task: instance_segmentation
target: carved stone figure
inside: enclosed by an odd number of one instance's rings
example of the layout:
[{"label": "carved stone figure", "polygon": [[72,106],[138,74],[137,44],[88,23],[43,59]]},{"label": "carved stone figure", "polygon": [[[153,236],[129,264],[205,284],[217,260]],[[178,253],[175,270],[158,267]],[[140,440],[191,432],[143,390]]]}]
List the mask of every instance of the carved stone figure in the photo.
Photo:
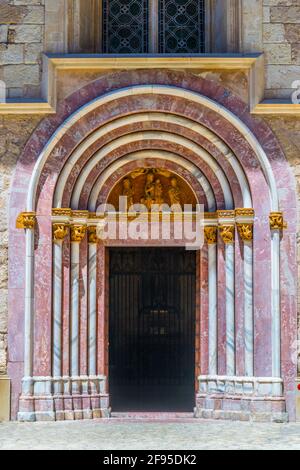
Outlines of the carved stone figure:
[{"label": "carved stone figure", "polygon": [[169,190],[169,194],[170,202],[171,206],[178,205],[182,205],[181,202],[181,191],[178,185],[178,182],[176,178],[172,178],[170,182],[171,184],[171,186]]},{"label": "carved stone figure", "polygon": [[129,178],[125,178],[123,182],[123,196],[127,198],[127,209],[130,209],[134,204],[134,189],[133,189],[131,180]]},{"label": "carved stone figure", "polygon": [[161,183],[160,179],[157,179],[155,182],[155,204],[160,205],[164,204],[163,191],[163,186]]},{"label": "carved stone figure", "polygon": [[146,180],[145,193],[145,198],[140,202],[145,203],[145,204],[148,210],[150,210],[152,205],[155,203],[155,185],[154,178],[155,178],[153,173],[148,173],[147,176]]}]

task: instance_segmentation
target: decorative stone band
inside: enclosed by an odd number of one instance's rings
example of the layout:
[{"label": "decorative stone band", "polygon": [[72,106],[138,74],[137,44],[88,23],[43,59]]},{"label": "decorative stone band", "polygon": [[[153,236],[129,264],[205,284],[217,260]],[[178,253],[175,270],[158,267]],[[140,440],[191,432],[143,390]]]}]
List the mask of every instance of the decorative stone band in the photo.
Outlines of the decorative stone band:
[{"label": "decorative stone band", "polygon": [[[234,211],[219,211],[216,213],[204,213],[205,237],[208,244],[212,244],[217,243],[217,233],[215,226],[219,225],[220,234],[225,244],[235,243],[235,225],[237,225],[238,231],[243,241],[252,241],[253,237],[253,227],[254,209],[237,209]],[[85,211],[73,211],[67,208],[58,208],[52,210],[53,232],[53,242],[63,241],[68,232],[68,226],[71,225],[71,238],[73,242],[81,242],[85,236],[86,230],[86,226],[90,226],[89,235],[89,243],[97,243],[98,239],[97,234],[96,222],[102,222],[106,215],[99,215]],[[36,224],[36,214],[33,212],[24,212],[19,215],[16,225],[17,229],[34,229]],[[283,230],[286,226],[281,212],[270,214],[270,225],[272,230]],[[122,213],[118,215],[122,218]],[[173,214],[174,218],[177,215]]]},{"label": "decorative stone band", "polygon": [[85,237],[87,231],[87,227],[84,225],[72,225],[71,228],[71,242],[74,243],[81,243]]},{"label": "decorative stone band", "polygon": [[61,394],[72,395],[75,388],[76,394],[105,393],[107,377],[100,375],[102,376],[86,376],[70,377],[66,376],[62,377],[33,377],[33,397]]},{"label": "decorative stone band", "polygon": [[[81,242],[85,235],[83,227],[88,227],[88,231],[89,243],[98,243],[101,232],[101,225],[111,215],[121,220],[125,218],[133,219],[137,217],[140,217],[144,214],[113,213],[115,214],[98,214],[87,211],[73,211],[68,208],[58,208],[52,210],[53,234],[53,238],[54,242],[64,240],[67,234],[67,227],[71,225],[71,238],[73,242]],[[232,244],[235,240],[235,226],[237,227],[239,234],[243,241],[248,242],[253,241],[253,226],[255,211],[250,208],[242,208],[234,210],[222,210],[212,213],[205,213],[203,222],[206,242],[210,245],[216,244],[218,238],[217,227],[219,227],[220,234],[225,244]],[[148,217],[151,221],[154,216],[159,216],[159,221],[163,220],[163,214],[150,212],[144,215]],[[171,213],[171,217],[175,220],[177,216],[182,216],[182,214]],[[196,214],[191,213],[191,218]]]},{"label": "decorative stone band", "polygon": [[26,212],[19,214],[19,215],[16,222],[16,228],[19,229],[32,230],[35,228],[36,224],[36,213],[34,212]]},{"label": "decorative stone band", "polygon": [[244,221],[253,221],[255,215],[255,211],[252,209],[243,208],[241,209],[236,209],[235,212],[235,216],[237,221],[243,220]]},{"label": "decorative stone band", "polygon": [[[175,212],[151,211],[143,213],[139,212],[121,212],[99,213],[84,211],[73,211],[70,209],[52,209],[52,221],[58,223],[64,221],[71,224],[82,223],[80,224],[94,225],[97,221],[101,221],[111,216],[122,218],[134,218],[147,215],[154,216],[170,216],[174,218],[178,217],[182,217],[183,212],[179,211]],[[249,222],[253,222],[254,216],[254,209],[238,209],[228,211],[224,210],[216,212],[205,212],[203,215],[204,221],[206,225],[218,225],[218,222],[222,223]],[[196,212],[185,212],[184,213],[187,217],[196,218],[197,214]]]},{"label": "decorative stone band", "polygon": [[270,226],[271,230],[277,230],[282,231],[285,229],[287,229],[287,224],[284,220],[284,217],[282,212],[272,212],[270,215],[269,220],[270,218]]},{"label": "decorative stone band", "polygon": [[96,419],[110,416],[109,401],[109,397],[106,392],[107,384],[107,378],[104,376],[80,376],[78,377],[33,377],[32,381],[31,394],[21,396],[20,403],[20,410],[17,418],[21,421],[54,421],[86,419]]},{"label": "decorative stone band", "polygon": [[273,378],[269,377],[265,378],[251,377],[225,376],[201,376],[198,378],[199,382],[199,394],[222,394],[238,396],[242,395],[256,397],[262,397],[266,396],[271,397],[278,397],[278,386],[281,391],[279,396],[283,396],[283,380],[279,378]]},{"label": "decorative stone band", "polygon": [[59,242],[64,241],[69,232],[69,227],[67,224],[61,223],[56,223],[58,224],[53,224],[53,242]]},{"label": "decorative stone band", "polygon": [[283,396],[283,381],[278,378],[237,377],[235,376],[199,376],[199,391],[196,397],[195,417],[205,419],[224,419],[246,421],[271,422],[288,422],[288,417],[285,399]]},{"label": "decorative stone band", "polygon": [[226,224],[231,223],[229,222],[235,223],[235,217],[236,213],[235,210],[220,210],[216,212],[219,219],[220,223],[224,222]]},{"label": "decorative stone band", "polygon": [[72,216],[72,211],[71,209],[57,208],[52,210],[52,216],[55,217],[66,217],[68,218]]}]

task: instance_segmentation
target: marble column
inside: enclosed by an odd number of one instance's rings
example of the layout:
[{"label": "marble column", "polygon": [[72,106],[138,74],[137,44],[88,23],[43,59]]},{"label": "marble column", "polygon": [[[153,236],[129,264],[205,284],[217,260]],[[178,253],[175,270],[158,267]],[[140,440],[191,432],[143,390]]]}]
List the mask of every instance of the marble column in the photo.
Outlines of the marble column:
[{"label": "marble column", "polygon": [[[254,376],[254,325],[253,302],[253,220],[247,221],[245,221],[237,224],[238,231],[244,245],[243,249],[244,253],[244,333],[245,355],[245,376],[252,377]],[[254,213],[249,211],[248,217],[253,218]],[[241,212],[241,217],[243,217],[243,212]],[[245,210],[244,212],[244,218],[246,215]]]},{"label": "marble column", "polygon": [[[273,377],[280,378],[281,376],[281,322],[280,299],[280,244],[281,232],[288,226],[284,221],[283,212],[272,212],[270,215],[271,241],[271,247],[272,279],[272,373]],[[282,394],[282,390],[280,384],[277,384],[273,390],[278,396]]]},{"label": "marble column", "polygon": [[[226,372],[227,376],[234,376],[236,372],[235,355],[235,279],[235,253],[234,249],[235,237],[235,213],[232,214],[228,211],[224,211],[221,217],[220,226],[220,234],[222,239],[225,244],[226,283]],[[232,222],[230,221],[232,216]],[[224,213],[228,212],[228,214]]]},{"label": "marble column", "polygon": [[84,238],[86,233],[86,226],[82,225],[73,225],[71,228],[71,341],[70,350],[71,372],[72,377],[79,377],[79,324],[80,304],[79,300],[80,292],[80,280],[79,282],[80,274],[79,270],[80,262],[80,244]]},{"label": "marble column", "polygon": [[88,239],[89,243],[89,284],[88,321],[89,328],[88,339],[88,367],[90,376],[97,376],[97,343],[96,345],[97,337],[97,245],[98,241],[97,234],[97,227],[89,227],[88,231],[89,231]]},{"label": "marble column", "polygon": [[68,232],[67,225],[60,223],[62,224],[53,224],[53,332],[52,363],[52,370],[53,376],[58,378],[62,376],[62,288],[63,290],[62,281],[62,256],[63,242]]},{"label": "marble column", "polygon": [[245,375],[252,377],[254,376],[254,329],[253,306],[253,253],[252,242],[245,241],[244,244],[244,303],[245,325]]},{"label": "marble column", "polygon": [[17,229],[21,229],[25,230],[26,238],[26,253],[25,276],[26,281],[25,292],[24,330],[24,377],[22,383],[22,391],[23,395],[30,395],[32,392],[33,383],[32,379],[33,373],[33,326],[34,304],[34,243],[35,237],[36,215],[34,212],[27,212],[19,215],[16,224]]},{"label": "marble column", "polygon": [[281,326],[280,303],[280,297],[279,284],[278,279],[280,279],[280,230],[273,230],[271,235],[272,253],[272,323],[272,373],[273,377],[281,377]]},{"label": "marble column", "polygon": [[217,367],[217,237],[217,226],[209,226],[204,228],[205,234],[205,239],[208,245],[208,286],[209,308],[209,321],[208,329],[209,341],[208,339],[209,347],[209,375],[217,375],[218,368]]},{"label": "marble column", "polygon": [[30,378],[33,374],[33,323],[34,301],[34,229],[26,229],[26,260],[25,277],[26,281],[25,294],[25,304],[24,327],[24,378]]}]

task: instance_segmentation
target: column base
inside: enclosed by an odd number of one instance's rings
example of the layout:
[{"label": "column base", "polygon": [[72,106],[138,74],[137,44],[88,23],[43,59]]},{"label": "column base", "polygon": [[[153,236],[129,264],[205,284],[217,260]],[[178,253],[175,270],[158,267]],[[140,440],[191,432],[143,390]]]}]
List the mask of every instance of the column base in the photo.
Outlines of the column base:
[{"label": "column base", "polygon": [[33,395],[24,395],[20,397],[19,406],[18,421],[27,422],[46,421],[46,422],[109,418],[111,413],[109,406],[109,395],[105,393],[106,385],[106,377],[101,377],[51,378],[33,378]]},{"label": "column base", "polygon": [[270,422],[284,423],[288,422],[288,413],[286,413],[286,405],[285,398],[278,391],[282,390],[282,380],[275,378],[259,378],[215,376],[201,376],[199,379],[199,392],[196,398],[195,418],[239,421]]}]

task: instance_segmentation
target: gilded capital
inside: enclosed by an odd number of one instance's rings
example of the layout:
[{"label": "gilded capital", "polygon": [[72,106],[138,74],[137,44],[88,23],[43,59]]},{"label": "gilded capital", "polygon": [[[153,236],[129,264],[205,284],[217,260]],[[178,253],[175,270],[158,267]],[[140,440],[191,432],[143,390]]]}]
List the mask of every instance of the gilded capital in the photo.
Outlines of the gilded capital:
[{"label": "gilded capital", "polygon": [[97,228],[96,226],[92,226],[88,228],[88,239],[90,244],[97,244],[99,240],[98,239],[97,232]]},{"label": "gilded capital", "polygon": [[36,222],[36,216],[35,212],[24,212],[19,215],[16,222],[16,228],[19,229],[33,230],[35,228]]},{"label": "gilded capital", "polygon": [[85,225],[75,225],[71,226],[71,241],[79,243],[82,242],[85,236],[87,228]]},{"label": "gilded capital", "polygon": [[227,244],[231,244],[235,242],[235,226],[233,225],[220,225],[219,228],[220,234],[224,243]]},{"label": "gilded capital", "polygon": [[253,240],[253,224],[249,223],[239,223],[241,224],[237,224],[238,231],[241,238],[244,242],[249,242]]},{"label": "gilded capital", "polygon": [[68,225],[67,225],[63,223],[56,223],[58,224],[53,224],[53,242],[63,241],[68,234]]},{"label": "gilded capital", "polygon": [[208,226],[204,228],[205,238],[206,242],[208,245],[212,245],[217,243],[217,227],[215,226]]},{"label": "gilded capital", "polygon": [[284,217],[282,212],[272,212],[270,215],[269,219],[270,221],[270,226],[271,230],[281,230],[281,231],[287,228],[287,224],[284,220]]}]

